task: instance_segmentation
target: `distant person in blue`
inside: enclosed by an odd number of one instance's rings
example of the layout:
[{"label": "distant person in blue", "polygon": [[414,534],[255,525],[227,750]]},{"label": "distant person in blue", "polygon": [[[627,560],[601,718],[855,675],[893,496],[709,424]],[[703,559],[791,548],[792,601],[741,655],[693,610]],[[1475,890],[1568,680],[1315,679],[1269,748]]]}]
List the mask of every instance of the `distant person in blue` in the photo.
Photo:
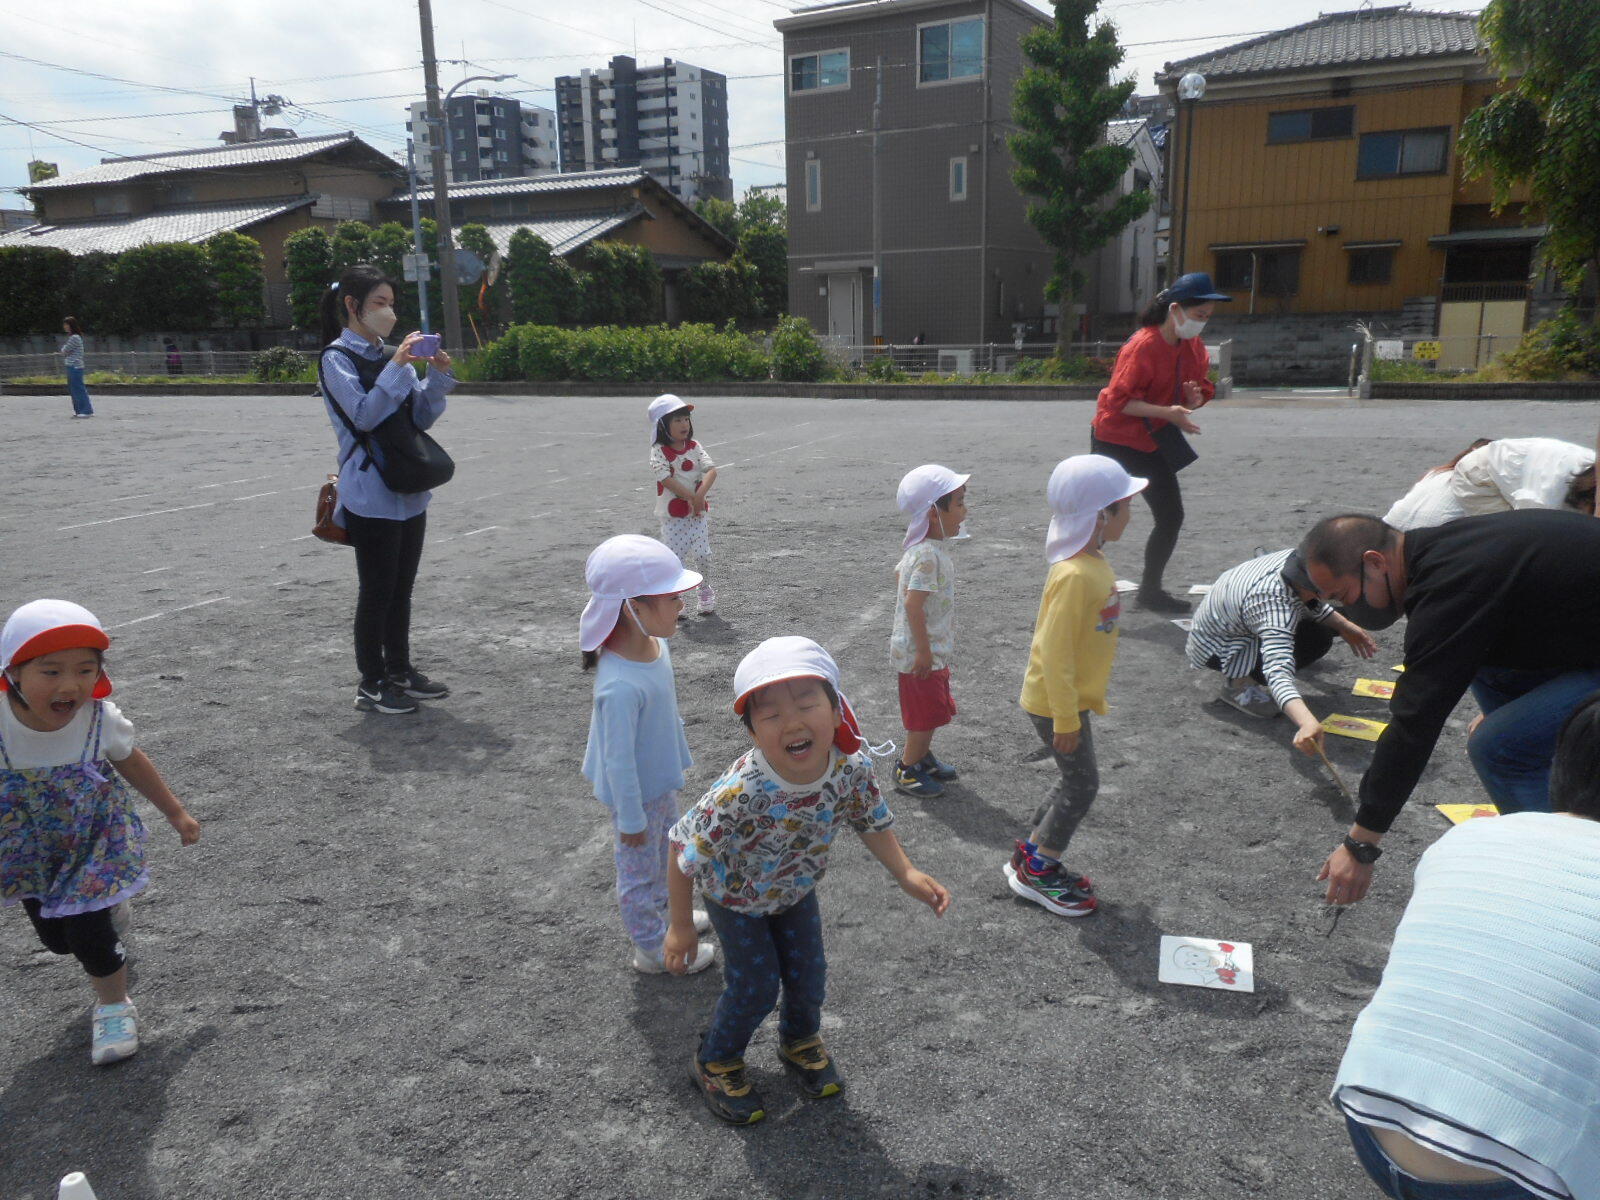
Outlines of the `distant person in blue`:
[{"label": "distant person in blue", "polygon": [[85,382],[84,346],[80,322],[74,316],[66,316],[63,322],[63,331],[69,335],[65,344],[58,351],[63,356],[73,410],[73,418],[88,418],[95,415]]}]

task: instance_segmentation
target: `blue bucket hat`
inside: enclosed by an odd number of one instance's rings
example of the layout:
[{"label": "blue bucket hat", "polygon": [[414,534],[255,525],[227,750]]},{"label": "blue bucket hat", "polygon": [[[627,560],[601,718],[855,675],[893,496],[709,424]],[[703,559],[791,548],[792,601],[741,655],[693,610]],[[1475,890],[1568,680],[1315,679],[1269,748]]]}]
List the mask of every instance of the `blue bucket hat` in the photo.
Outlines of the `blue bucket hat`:
[{"label": "blue bucket hat", "polygon": [[1195,304],[1208,301],[1230,302],[1233,297],[1217,292],[1211,276],[1204,272],[1195,272],[1180,276],[1166,291],[1166,302],[1171,303]]}]

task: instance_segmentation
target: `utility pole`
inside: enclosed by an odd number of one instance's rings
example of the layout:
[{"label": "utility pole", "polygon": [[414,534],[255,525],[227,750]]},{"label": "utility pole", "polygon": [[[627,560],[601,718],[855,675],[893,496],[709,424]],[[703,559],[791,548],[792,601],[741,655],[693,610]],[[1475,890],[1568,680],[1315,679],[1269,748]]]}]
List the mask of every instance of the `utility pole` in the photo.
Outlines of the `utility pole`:
[{"label": "utility pole", "polygon": [[424,333],[431,332],[428,296],[428,271],[419,268],[425,257],[418,196],[418,181],[415,164],[415,141],[407,138],[408,172],[411,193],[410,202],[412,221],[413,262],[418,264],[417,281],[421,328]]},{"label": "utility pole", "polygon": [[446,120],[440,98],[430,0],[418,0],[428,121],[433,132],[429,141],[433,176],[435,218],[437,226],[437,249],[444,318],[444,345],[447,350],[459,352],[463,345],[458,290],[455,283],[456,267],[448,184],[448,167],[444,153]]},{"label": "utility pole", "polygon": [[875,93],[872,111],[872,242],[873,264],[872,295],[873,321],[873,342],[876,347],[883,344],[882,287],[882,252],[880,178],[882,112],[884,83],[884,57],[880,54],[876,59],[875,82]]}]

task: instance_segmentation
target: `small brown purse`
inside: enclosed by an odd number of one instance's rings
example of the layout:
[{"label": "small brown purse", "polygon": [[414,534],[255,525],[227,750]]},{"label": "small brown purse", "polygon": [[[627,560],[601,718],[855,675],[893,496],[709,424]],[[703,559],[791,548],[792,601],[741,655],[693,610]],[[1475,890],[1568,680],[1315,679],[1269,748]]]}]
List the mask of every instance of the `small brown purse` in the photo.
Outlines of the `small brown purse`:
[{"label": "small brown purse", "polygon": [[311,533],[320,540],[337,545],[349,545],[347,530],[334,519],[338,504],[338,475],[331,474],[319,490],[316,503],[314,524]]}]

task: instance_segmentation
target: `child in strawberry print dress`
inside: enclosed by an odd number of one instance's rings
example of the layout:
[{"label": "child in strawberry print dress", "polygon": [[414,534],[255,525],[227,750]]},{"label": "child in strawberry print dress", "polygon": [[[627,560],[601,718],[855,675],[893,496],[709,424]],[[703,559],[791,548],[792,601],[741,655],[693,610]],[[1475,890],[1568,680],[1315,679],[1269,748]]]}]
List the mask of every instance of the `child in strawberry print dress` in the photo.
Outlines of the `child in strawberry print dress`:
[{"label": "child in strawberry print dress", "polygon": [[716,467],[705,447],[695,440],[691,413],[694,406],[669,393],[656,397],[648,407],[652,441],[649,461],[657,489],[656,513],[661,523],[661,538],[687,568],[703,576],[698,589],[699,614],[706,615],[714,612],[717,596],[710,582],[711,556],[707,494],[718,476]]}]

